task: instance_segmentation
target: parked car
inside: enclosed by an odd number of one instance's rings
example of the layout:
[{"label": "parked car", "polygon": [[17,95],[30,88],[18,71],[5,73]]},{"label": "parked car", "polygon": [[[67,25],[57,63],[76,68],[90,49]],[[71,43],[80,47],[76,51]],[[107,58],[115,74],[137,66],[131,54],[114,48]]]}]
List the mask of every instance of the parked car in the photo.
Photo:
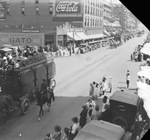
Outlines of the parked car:
[{"label": "parked car", "polygon": [[90,122],[83,127],[77,135],[74,140],[129,140],[131,139],[131,135],[133,135],[129,132],[125,132],[125,130],[121,127],[117,125],[107,122],[100,120],[102,121],[94,120]]},{"label": "parked car", "polygon": [[80,52],[81,54],[85,53],[89,51],[89,48],[87,43],[83,43],[85,44],[80,44]]},{"label": "parked car", "polygon": [[119,125],[125,129],[125,131],[130,131],[131,129],[134,125],[137,114],[138,113],[141,111],[142,100],[138,95],[134,93],[130,93],[123,91],[116,91],[110,98],[109,103],[110,101],[110,106],[108,110],[106,110],[103,114],[102,120]]}]

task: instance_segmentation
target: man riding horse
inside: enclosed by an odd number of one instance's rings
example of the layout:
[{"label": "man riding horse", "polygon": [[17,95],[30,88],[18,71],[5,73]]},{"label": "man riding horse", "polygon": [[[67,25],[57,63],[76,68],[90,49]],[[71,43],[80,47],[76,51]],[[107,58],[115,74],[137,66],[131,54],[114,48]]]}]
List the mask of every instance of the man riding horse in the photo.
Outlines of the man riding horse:
[{"label": "man riding horse", "polygon": [[52,92],[48,85],[46,80],[44,79],[43,78],[43,82],[42,82],[40,90],[37,88],[36,90],[37,104],[38,105],[40,106],[39,117],[39,121],[40,119],[41,113],[43,115],[44,114],[43,107],[43,106],[46,102],[49,108],[48,107],[48,111],[50,111],[51,100]]}]

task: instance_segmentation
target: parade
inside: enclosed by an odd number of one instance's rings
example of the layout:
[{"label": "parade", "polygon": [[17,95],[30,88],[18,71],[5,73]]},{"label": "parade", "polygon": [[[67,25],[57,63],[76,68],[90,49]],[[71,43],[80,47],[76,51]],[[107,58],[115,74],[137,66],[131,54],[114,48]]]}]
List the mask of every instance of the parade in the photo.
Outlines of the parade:
[{"label": "parade", "polygon": [[21,2],[4,0],[0,2],[0,12],[2,13],[0,17],[0,139],[7,140],[96,140],[109,139],[120,140],[141,140],[150,127],[149,100],[148,92],[145,88],[149,88],[149,69],[150,63],[149,36],[149,32],[135,16],[121,3],[116,4],[111,1],[101,0],[72,0],[68,1],[60,0],[50,0],[49,2],[45,0],[21,0]]}]

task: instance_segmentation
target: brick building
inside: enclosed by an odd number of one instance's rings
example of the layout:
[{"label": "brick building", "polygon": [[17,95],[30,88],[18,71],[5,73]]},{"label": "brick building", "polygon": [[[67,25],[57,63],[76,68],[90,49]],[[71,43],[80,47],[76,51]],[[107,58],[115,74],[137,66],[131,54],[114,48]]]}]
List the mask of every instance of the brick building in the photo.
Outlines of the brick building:
[{"label": "brick building", "polygon": [[[76,8],[80,10],[76,12],[72,11],[70,11],[69,15],[68,13],[63,11],[62,14],[62,18],[60,12],[56,12],[56,8],[62,1],[62,3],[67,1],[61,0],[1,0],[1,2],[5,1],[6,2],[4,7],[3,7],[5,10],[3,20],[1,20],[1,15],[0,18],[0,32],[4,32],[13,33],[11,32],[19,33],[23,33],[22,30],[26,30],[31,29],[32,32],[37,31],[41,33],[47,34],[47,35],[46,39],[50,41],[44,41],[57,45],[57,41],[60,39],[63,40],[63,45],[65,45],[64,41],[64,37],[65,39],[66,42],[68,36],[73,38],[77,40],[80,40],[86,38],[94,39],[103,37],[103,19],[104,9],[103,0],[70,0],[69,2],[72,4],[76,4]],[[69,32],[67,35],[68,30],[67,28],[64,35],[64,32],[62,33],[63,28],[66,28],[68,25],[68,23],[70,27]],[[54,35],[54,37],[50,37],[50,35]],[[67,23],[67,26],[63,26]]]}]

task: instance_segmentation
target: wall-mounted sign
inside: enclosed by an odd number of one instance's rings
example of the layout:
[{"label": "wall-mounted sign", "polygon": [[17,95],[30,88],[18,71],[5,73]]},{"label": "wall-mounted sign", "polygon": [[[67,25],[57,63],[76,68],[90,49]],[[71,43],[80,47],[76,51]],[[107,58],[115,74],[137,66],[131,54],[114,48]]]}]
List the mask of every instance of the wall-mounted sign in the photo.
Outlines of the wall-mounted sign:
[{"label": "wall-mounted sign", "polygon": [[22,32],[25,33],[39,33],[41,31],[39,30],[33,29],[35,30],[31,29],[23,29]]},{"label": "wall-mounted sign", "polygon": [[72,14],[78,13],[76,14],[80,13],[80,11],[81,5],[79,4],[81,4],[79,0],[75,0],[65,1],[66,0],[62,1],[58,0],[56,3],[56,8],[55,6],[56,14],[68,14],[72,13],[70,14],[74,13]]},{"label": "wall-mounted sign", "polygon": [[17,45],[17,46],[19,45],[24,46],[28,45],[33,46],[38,46],[43,45],[44,41],[44,35],[40,33],[36,34],[37,33],[0,33],[0,44],[6,44]]},{"label": "wall-mounted sign", "polygon": [[55,21],[83,21],[82,5],[81,0],[55,0],[54,6],[54,10],[53,19]]}]

